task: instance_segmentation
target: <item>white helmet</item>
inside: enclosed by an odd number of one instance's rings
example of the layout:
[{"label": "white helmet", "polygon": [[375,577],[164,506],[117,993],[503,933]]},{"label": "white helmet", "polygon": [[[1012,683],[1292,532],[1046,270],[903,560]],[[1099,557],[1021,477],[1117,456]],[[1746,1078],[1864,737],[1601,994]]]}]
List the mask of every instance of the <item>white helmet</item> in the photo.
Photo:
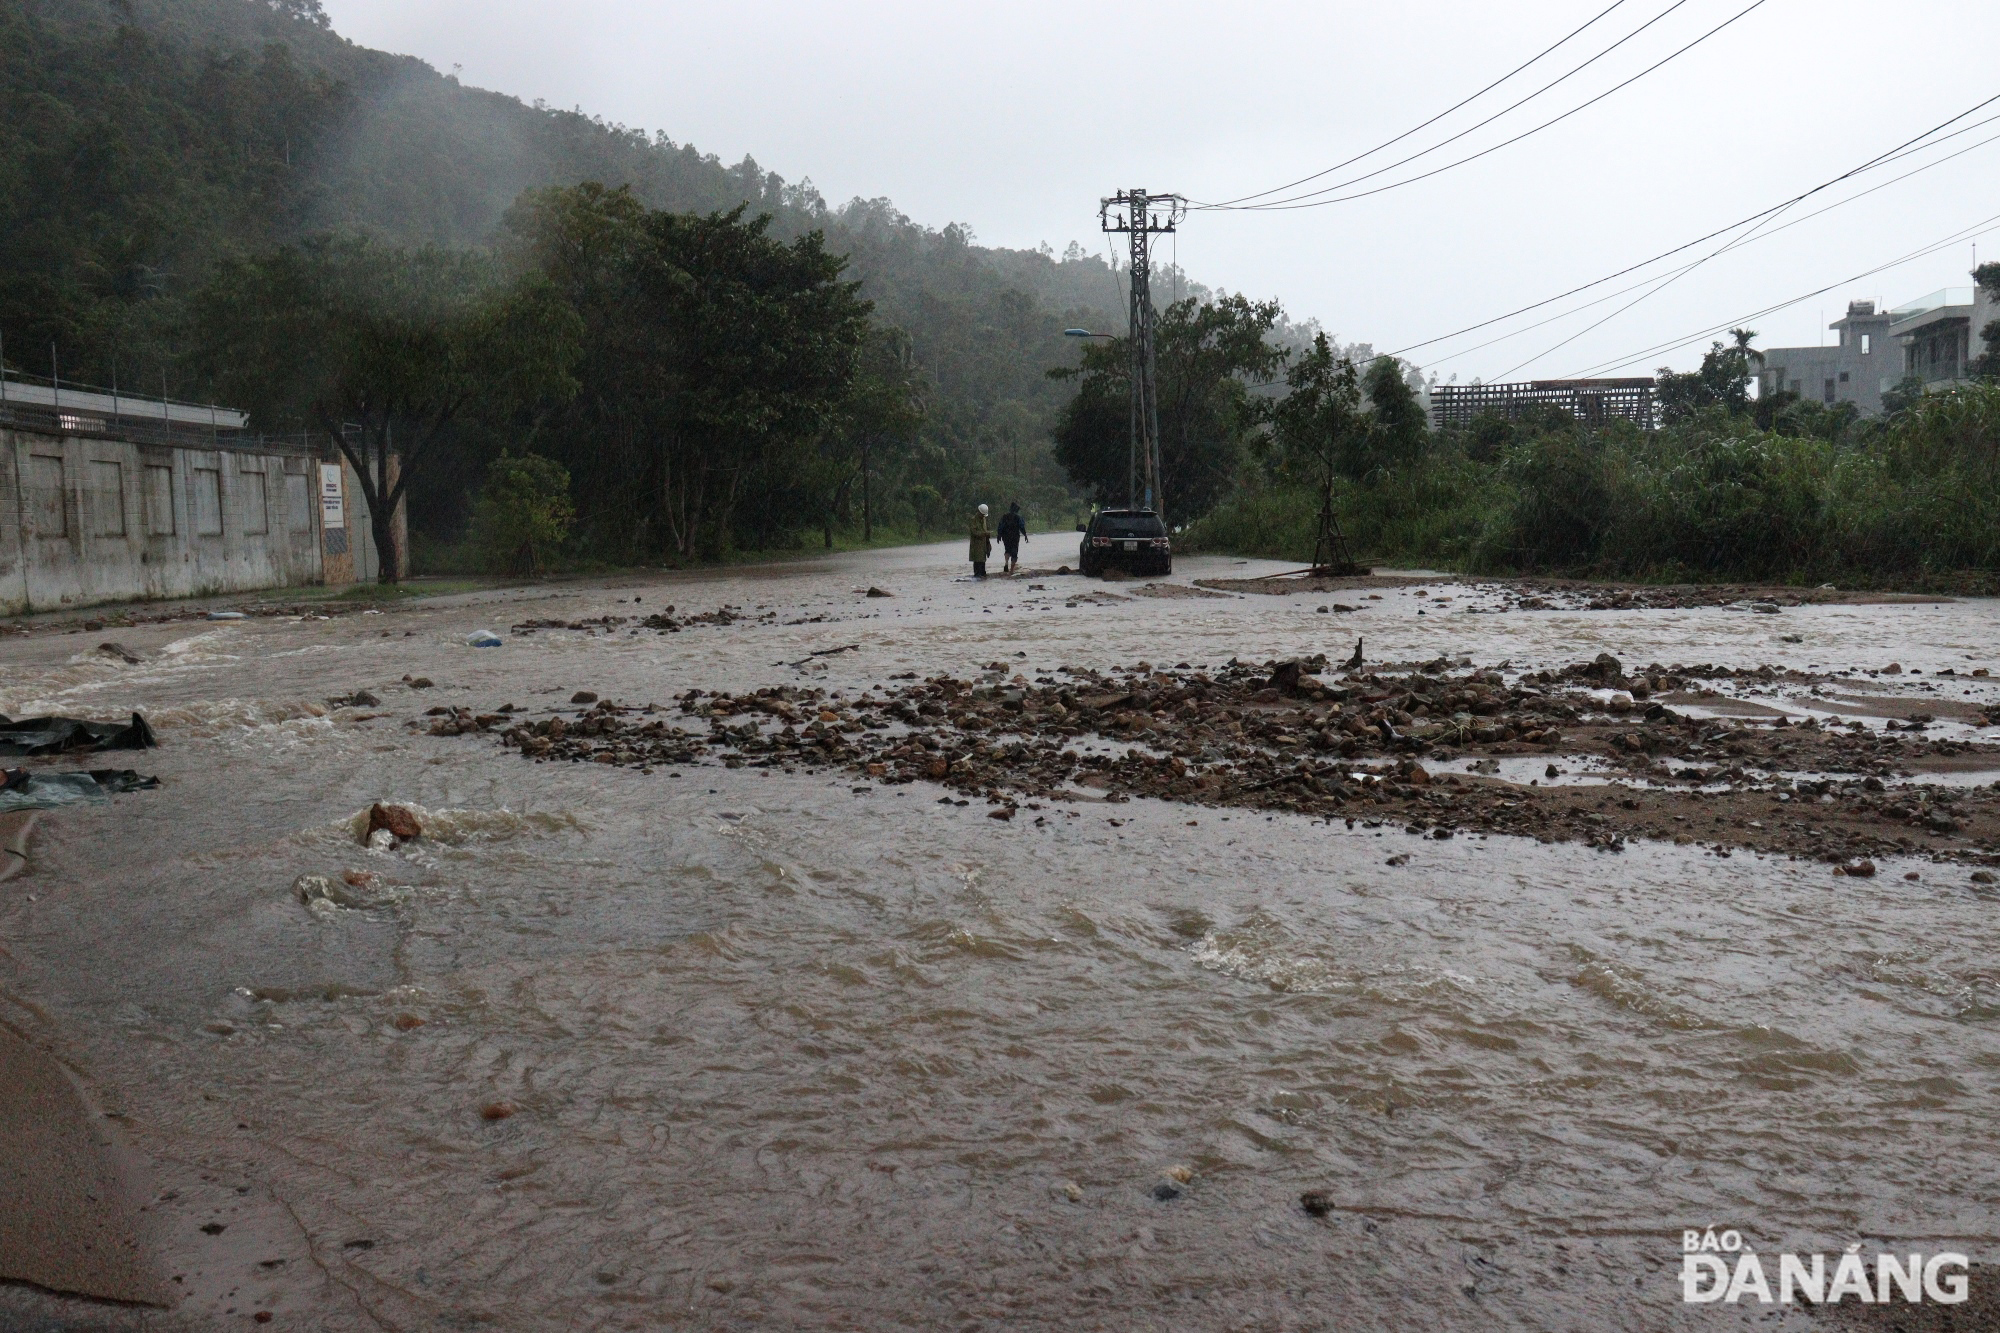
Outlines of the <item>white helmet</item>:
[{"label": "white helmet", "polygon": [[989,512],[988,506],[982,503],[977,506],[979,515],[986,516]]}]

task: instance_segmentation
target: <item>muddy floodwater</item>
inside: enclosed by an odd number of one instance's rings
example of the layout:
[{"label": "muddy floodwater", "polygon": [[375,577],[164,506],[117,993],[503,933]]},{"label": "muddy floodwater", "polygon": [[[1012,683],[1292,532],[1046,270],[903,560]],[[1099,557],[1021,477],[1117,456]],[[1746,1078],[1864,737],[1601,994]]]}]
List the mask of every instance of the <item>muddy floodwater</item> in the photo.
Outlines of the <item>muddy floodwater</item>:
[{"label": "muddy floodwater", "polygon": [[[545,711],[584,691],[638,706],[701,690],[806,684],[852,696],[898,675],[1260,660],[1320,652],[1410,663],[1446,655],[1515,673],[1618,657],[1867,673],[1895,663],[1954,701],[1999,701],[2000,621],[1994,603],[1520,611],[1478,585],[1389,588],[1351,613],[1319,614],[1326,596],[1162,596],[1050,574],[1066,540],[1040,538],[1024,578],[968,583],[958,543],[787,565],[427,599],[376,614],[178,622],[0,638],[0,714],[147,715],[161,748],[125,757],[164,785],[44,817],[29,872],[0,886],[0,981],[9,1023],[58,1044],[142,1164],[146,1226],[180,1304],[168,1314],[98,1309],[13,1288],[0,1309],[109,1327],[354,1329],[829,1328],[1273,1329],[1815,1327],[1797,1309],[1681,1305],[1682,1230],[1736,1228],[1767,1253],[1951,1249],[2000,1258],[2000,903],[1960,867],[1886,858],[1865,882],[1808,861],[1635,839],[1621,853],[1500,836],[1429,840],[1387,827],[1139,799],[1002,822],[924,782],[872,785],[833,771],[535,762],[485,736],[437,737],[409,724],[435,706]],[[375,801],[409,805],[425,836],[372,850],[357,835]],[[303,905],[296,880],[349,873],[369,888],[352,906]],[[733,606],[741,616],[660,634],[635,623],[672,605],[681,617]],[[1172,583],[1279,569],[1214,558],[1184,561]],[[634,617],[594,629],[512,627]],[[379,705],[328,707],[364,689]]]}]

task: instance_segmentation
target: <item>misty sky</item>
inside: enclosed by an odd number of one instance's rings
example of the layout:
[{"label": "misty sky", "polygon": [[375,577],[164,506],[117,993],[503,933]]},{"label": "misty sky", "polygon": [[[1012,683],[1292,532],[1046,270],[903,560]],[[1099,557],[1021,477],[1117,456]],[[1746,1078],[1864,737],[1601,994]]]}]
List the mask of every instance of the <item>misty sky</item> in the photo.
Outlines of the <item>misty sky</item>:
[{"label": "misty sky", "polygon": [[[1604,9],[1612,0],[1407,4],[1210,3],[683,3],[667,0],[324,0],[338,30],[363,44],[416,55],[472,84],[581,109],[815,184],[833,202],[884,195],[922,224],[967,223],[987,245],[1105,248],[1095,219],[1098,197],[1129,185],[1217,201],[1282,185],[1371,148],[1471,94]],[[1552,128],[1464,167],[1365,199],[1285,213],[1196,212],[1171,249],[1196,280],[1281,301],[1345,339],[1398,349],[1592,280],[1815,187],[1999,92],[2000,7],[1991,0],[1766,0],[1743,19],[1652,74]],[[1636,292],[1480,350],[1464,350],[1509,326],[1407,353],[1415,363],[1459,379],[1641,373],[1698,360],[1698,348],[1623,358],[1880,265],[2000,214],[2000,141],[1712,261],[1559,350],[1548,349],[1641,294]],[[1368,182],[1377,186],[1491,145],[1606,90],[1750,5],[1753,0],[1683,0],[1676,10],[1580,74],[1447,149]],[[1765,346],[1813,343],[1851,297],[1903,303],[1943,286],[1969,286],[1970,241],[1751,321]],[[1671,7],[1675,0],[1628,0],[1567,45],[1435,127],[1320,183],[1339,182],[1426,147],[1535,89]],[[1778,224],[2000,132],[2000,121],[1814,197]],[[2000,260],[2000,217],[1981,251]],[[1953,128],[2000,113],[1999,101]]]}]

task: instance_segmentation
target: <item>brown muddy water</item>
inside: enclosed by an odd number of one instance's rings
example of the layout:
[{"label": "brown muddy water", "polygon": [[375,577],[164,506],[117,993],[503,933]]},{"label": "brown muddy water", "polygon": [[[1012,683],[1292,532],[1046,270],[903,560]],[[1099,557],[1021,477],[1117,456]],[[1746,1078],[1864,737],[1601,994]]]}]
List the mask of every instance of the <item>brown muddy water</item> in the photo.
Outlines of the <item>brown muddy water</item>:
[{"label": "brown muddy water", "polygon": [[[109,632],[0,639],[0,713],[148,714],[163,745],[138,759],[166,785],[44,819],[31,872],[0,887],[0,978],[10,1022],[56,1041],[146,1164],[147,1225],[182,1302],[166,1316],[0,1291],[0,1323],[57,1327],[284,1328],[1589,1328],[1810,1327],[1803,1313],[1680,1304],[1681,1230],[1735,1227],[1765,1252],[1946,1248],[2000,1258],[2000,913],[1959,874],[1847,882],[1807,863],[1639,842],[1620,855],[1505,838],[1424,841],[1397,831],[1137,801],[1031,826],[939,802],[939,790],[716,765],[669,773],[527,760],[482,738],[432,738],[405,726],[433,704],[543,709],[583,689],[632,704],[799,681],[855,693],[894,674],[1345,655],[1363,634],[1371,661],[1459,656],[1529,671],[1593,657],[1852,669],[2000,666],[1995,604],[1507,612],[1477,587],[1387,592],[1352,615],[1316,615],[1322,597],[1072,599],[1074,577],[965,582],[952,545],[763,568],[441,599],[376,615],[155,625],[115,631],[138,665],[91,651]],[[509,632],[522,620],[644,614],[736,605],[751,618],[676,633]],[[428,836],[392,852],[359,845],[353,820],[377,799],[418,808]],[[372,870],[372,907],[308,911],[294,879]],[[1277,568],[1190,559],[1173,581]],[[383,706],[329,711],[324,700],[363,688]],[[1991,681],[1958,677],[1950,697],[1989,702]],[[1180,1166],[1193,1173],[1177,1198],[1154,1195]],[[507,638],[497,650],[464,646],[483,627]]]}]

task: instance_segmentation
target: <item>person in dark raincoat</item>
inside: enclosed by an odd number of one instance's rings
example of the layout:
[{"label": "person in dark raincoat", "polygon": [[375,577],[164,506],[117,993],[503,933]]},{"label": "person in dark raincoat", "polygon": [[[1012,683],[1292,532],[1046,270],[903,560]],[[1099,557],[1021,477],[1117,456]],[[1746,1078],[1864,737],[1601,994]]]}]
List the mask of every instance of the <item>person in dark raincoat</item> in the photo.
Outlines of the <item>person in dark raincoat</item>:
[{"label": "person in dark raincoat", "polygon": [[1021,516],[1019,502],[1012,502],[1008,512],[999,521],[997,534],[1005,552],[1005,558],[1003,572],[1012,573],[1018,568],[1019,544],[1027,537],[1024,520]]},{"label": "person in dark raincoat", "polygon": [[985,504],[980,504],[970,526],[969,557],[973,567],[974,578],[987,578],[985,565],[991,551],[991,536],[986,523],[988,508]]}]

